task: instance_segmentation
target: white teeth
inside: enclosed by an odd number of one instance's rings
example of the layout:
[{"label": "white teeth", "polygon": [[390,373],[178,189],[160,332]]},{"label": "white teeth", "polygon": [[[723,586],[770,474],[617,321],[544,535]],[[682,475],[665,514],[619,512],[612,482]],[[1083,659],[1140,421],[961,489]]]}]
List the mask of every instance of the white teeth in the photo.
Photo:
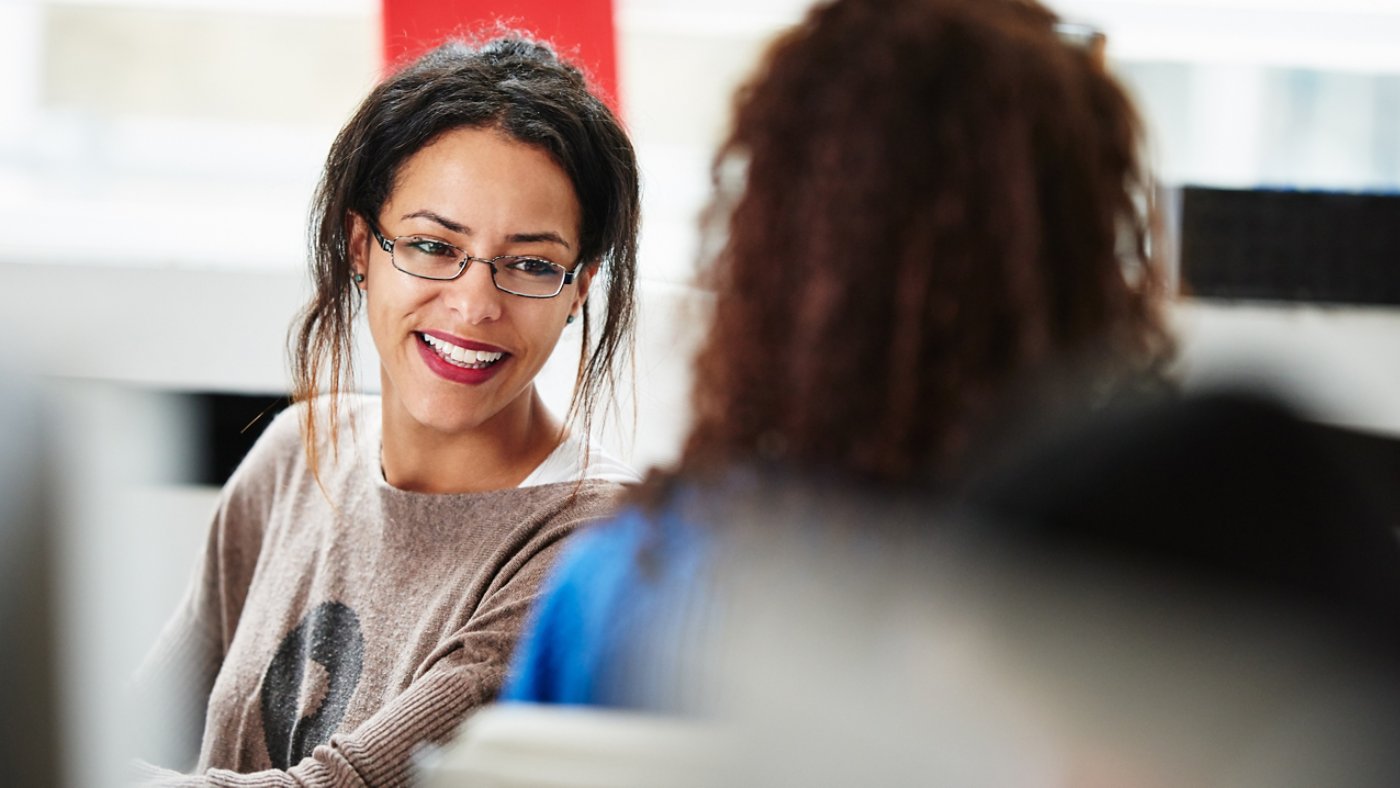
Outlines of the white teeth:
[{"label": "white teeth", "polygon": [[501,359],[505,355],[501,352],[492,352],[467,349],[425,334],[420,334],[423,340],[436,351],[439,356],[450,363],[461,367],[477,369],[483,368]]}]

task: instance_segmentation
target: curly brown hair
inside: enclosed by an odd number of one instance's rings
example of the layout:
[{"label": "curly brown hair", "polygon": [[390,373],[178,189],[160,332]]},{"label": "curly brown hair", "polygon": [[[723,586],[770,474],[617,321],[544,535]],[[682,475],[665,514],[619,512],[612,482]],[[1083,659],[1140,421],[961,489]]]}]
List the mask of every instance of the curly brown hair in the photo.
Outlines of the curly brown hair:
[{"label": "curly brown hair", "polygon": [[714,161],[716,188],[705,224],[715,252],[708,275],[717,294],[711,329],[695,362],[694,421],[677,473],[705,476],[754,459],[770,459],[790,468],[896,482],[914,477],[935,478],[954,469],[996,401],[1019,380],[1071,360],[1126,377],[1159,367],[1172,350],[1161,309],[1163,282],[1149,242],[1152,188],[1140,157],[1141,123],[1129,99],[1093,53],[1056,35],[1056,15],[1030,0],[840,0],[820,5],[772,46],[756,74],[737,94],[734,126]]}]

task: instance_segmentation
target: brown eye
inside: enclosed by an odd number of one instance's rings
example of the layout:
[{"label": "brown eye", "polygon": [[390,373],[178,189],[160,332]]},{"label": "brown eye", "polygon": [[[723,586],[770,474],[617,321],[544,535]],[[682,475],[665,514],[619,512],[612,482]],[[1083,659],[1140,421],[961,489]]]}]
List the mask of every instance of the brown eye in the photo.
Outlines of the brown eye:
[{"label": "brown eye", "polygon": [[410,237],[401,240],[400,243],[404,245],[414,253],[431,257],[441,257],[456,260],[461,256],[461,252],[454,246],[431,238]]},{"label": "brown eye", "polygon": [[534,277],[552,277],[559,276],[563,269],[559,266],[551,262],[542,259],[525,257],[511,258],[505,267],[511,271]]}]

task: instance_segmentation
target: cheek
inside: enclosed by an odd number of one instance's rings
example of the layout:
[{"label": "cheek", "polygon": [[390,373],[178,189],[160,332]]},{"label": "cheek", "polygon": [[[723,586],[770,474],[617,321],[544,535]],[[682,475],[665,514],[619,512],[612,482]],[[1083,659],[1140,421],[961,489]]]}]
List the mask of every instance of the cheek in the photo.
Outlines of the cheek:
[{"label": "cheek", "polygon": [[528,330],[535,345],[545,349],[552,349],[562,335],[572,302],[558,300],[549,304],[547,308],[533,310],[527,315],[522,313],[521,318],[528,326],[522,325],[521,329]]},{"label": "cheek", "polygon": [[403,281],[388,277],[382,277],[375,287],[366,289],[367,306],[370,310],[379,312],[386,316],[401,315],[416,311],[433,300],[437,292],[433,288],[420,286],[417,280],[408,279]]},{"label": "cheek", "polygon": [[432,293],[421,292],[421,288],[404,287],[396,282],[394,285],[372,287],[366,290],[364,308],[369,328],[376,343],[392,342],[408,323],[432,301]]},{"label": "cheek", "polygon": [[370,336],[382,357],[386,349],[384,345],[388,338],[388,332],[391,322],[386,312],[383,301],[375,295],[367,293],[364,306],[365,320]]}]

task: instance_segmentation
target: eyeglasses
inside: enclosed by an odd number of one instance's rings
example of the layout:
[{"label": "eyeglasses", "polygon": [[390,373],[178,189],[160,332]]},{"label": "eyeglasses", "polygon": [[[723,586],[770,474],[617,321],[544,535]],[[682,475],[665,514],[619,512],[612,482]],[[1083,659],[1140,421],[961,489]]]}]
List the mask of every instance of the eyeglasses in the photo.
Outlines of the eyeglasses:
[{"label": "eyeglasses", "polygon": [[409,275],[430,280],[447,281],[459,277],[473,260],[490,267],[493,284],[499,291],[527,298],[551,298],[557,296],[565,285],[574,281],[582,265],[571,271],[551,261],[536,257],[507,255],[490,258],[471,257],[459,248],[436,238],[414,235],[387,238],[372,223],[369,228],[382,249],[390,254],[393,267]]}]

